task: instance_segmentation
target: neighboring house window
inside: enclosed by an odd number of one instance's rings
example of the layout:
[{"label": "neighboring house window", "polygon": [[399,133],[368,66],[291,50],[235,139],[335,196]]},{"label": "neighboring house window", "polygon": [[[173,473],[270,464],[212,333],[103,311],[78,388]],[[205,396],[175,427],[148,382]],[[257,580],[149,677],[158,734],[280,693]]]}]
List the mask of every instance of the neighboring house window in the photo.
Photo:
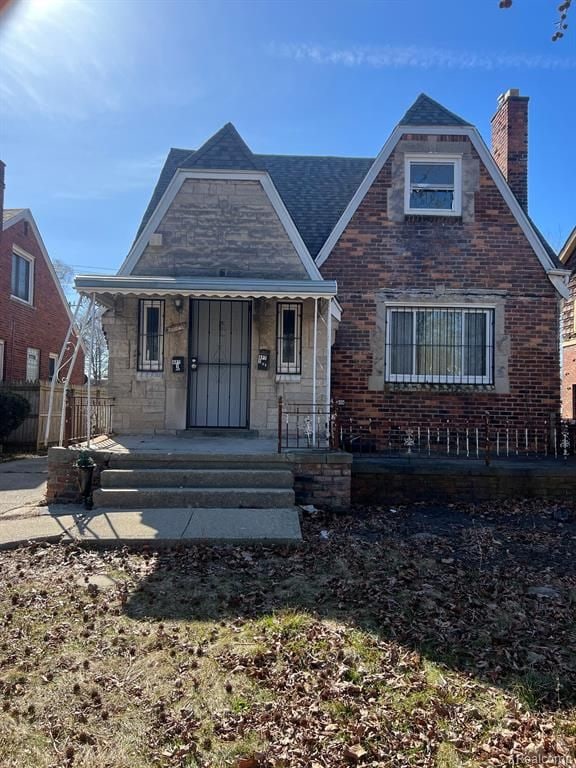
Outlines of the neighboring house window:
[{"label": "neighboring house window", "polygon": [[4,380],[4,370],[5,350],[5,344],[4,340],[0,340],[0,382]]},{"label": "neighboring house window", "polygon": [[33,258],[14,251],[12,255],[11,295],[31,304],[33,300],[33,283],[34,263]]},{"label": "neighboring house window", "polygon": [[277,373],[286,374],[301,374],[301,353],[302,303],[277,303],[277,344],[276,348],[277,358]]},{"label": "neighboring house window", "polygon": [[399,306],[387,309],[386,357],[386,380],[390,382],[406,382],[464,384],[493,384],[494,318],[494,309],[424,306],[420,307]]},{"label": "neighboring house window", "polygon": [[39,380],[40,366],[40,350],[33,348],[27,348],[26,380],[30,382],[34,382]]},{"label": "neighboring house window", "polygon": [[138,357],[137,368],[141,371],[163,371],[164,333],[164,300],[139,300],[139,320]]},{"label": "neighboring house window", "polygon": [[419,155],[407,155],[405,159],[405,213],[423,215],[461,215],[461,157]]},{"label": "neighboring house window", "polygon": [[59,356],[53,353],[49,353],[49,379],[51,382],[54,377],[56,370],[56,368],[58,357]]}]

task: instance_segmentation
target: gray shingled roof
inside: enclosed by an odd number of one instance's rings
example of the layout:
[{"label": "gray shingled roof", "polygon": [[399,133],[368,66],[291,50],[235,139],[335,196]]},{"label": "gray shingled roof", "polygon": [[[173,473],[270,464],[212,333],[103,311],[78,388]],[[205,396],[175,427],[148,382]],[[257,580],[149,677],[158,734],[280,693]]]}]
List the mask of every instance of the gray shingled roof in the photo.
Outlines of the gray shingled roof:
[{"label": "gray shingled roof", "polygon": [[[349,202],[373,163],[375,158],[269,155],[253,154],[232,124],[228,123],[197,150],[174,148],[170,150],[137,233],[138,237],[161,199],[177,169],[211,168],[245,170],[264,170],[268,172],[312,257],[316,257]],[[471,125],[422,92],[401,120],[399,125],[446,125],[467,126]],[[531,222],[543,245],[554,262],[560,266],[558,257],[535,225]]]},{"label": "gray shingled roof", "polygon": [[172,148],[169,153],[137,233],[137,238],[145,226],[169,184],[177,169],[210,168],[230,168],[250,170],[264,170],[268,172],[310,253],[313,257],[317,255],[357,188],[373,163],[373,158],[355,158],[269,155],[255,155],[250,152],[232,125],[228,124],[197,151]]},{"label": "gray shingled roof", "polygon": [[414,103],[408,110],[400,121],[399,125],[406,125],[419,126],[424,125],[431,126],[435,125],[446,126],[450,125],[467,126],[472,125],[447,109],[440,104],[423,93],[418,96]]}]

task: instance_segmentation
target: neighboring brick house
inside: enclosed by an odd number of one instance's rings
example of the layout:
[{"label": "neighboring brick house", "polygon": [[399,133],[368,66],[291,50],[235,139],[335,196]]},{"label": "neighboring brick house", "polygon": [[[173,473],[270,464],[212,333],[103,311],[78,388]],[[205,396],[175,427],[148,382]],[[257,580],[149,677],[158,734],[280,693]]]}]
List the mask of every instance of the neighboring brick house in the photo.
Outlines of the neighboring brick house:
[{"label": "neighboring brick house", "polygon": [[569,284],[570,296],[563,302],[562,325],[562,349],[563,353],[562,368],[562,414],[564,418],[576,420],[576,226],[569,236],[559,255],[561,263],[572,272]]},{"label": "neighboring brick house", "polygon": [[[4,209],[2,213],[3,229],[0,244],[0,380],[11,383],[23,381],[51,380],[61,348],[72,319],[70,309],[33,217],[29,209]],[[84,355],[80,349],[71,382],[81,384],[84,380]],[[68,371],[65,365],[60,372],[60,378]]]},{"label": "neighboring brick house", "polygon": [[527,215],[527,99],[512,90],[500,98],[493,124],[493,157],[475,128],[425,95],[417,98],[375,159],[254,155],[229,123],[197,151],[171,149],[131,250],[116,277],[78,276],[75,286],[109,308],[104,318],[110,349],[109,379],[120,431],[158,431],[202,427],[248,427],[270,435],[276,430],[277,398],[324,405],[333,397],[348,414],[422,424],[445,418],[480,420],[488,410],[494,422],[513,421],[522,425],[560,415],[558,320],[560,295],[566,295],[566,272]]}]

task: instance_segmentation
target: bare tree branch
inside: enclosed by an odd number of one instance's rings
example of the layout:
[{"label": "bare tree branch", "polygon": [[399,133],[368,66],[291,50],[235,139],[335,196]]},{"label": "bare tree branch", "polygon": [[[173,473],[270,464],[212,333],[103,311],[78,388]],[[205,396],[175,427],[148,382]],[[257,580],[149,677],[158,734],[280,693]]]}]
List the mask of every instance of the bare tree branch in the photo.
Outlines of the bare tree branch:
[{"label": "bare tree branch", "polygon": [[[563,38],[568,25],[566,20],[572,4],[572,0],[563,0],[557,7],[558,17],[554,25],[556,30],[552,36],[552,41],[555,42]],[[499,7],[502,9],[508,9],[513,5],[513,0],[499,0]]]}]

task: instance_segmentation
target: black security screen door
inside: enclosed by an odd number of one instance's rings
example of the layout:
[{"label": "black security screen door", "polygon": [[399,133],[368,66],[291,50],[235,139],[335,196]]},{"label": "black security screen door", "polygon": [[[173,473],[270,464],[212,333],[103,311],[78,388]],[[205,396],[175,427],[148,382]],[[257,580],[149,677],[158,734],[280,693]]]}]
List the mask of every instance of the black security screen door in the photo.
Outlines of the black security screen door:
[{"label": "black security screen door", "polygon": [[251,325],[251,306],[249,301],[215,300],[193,300],[190,306],[189,400],[188,413],[188,427],[199,427],[246,428],[249,424],[249,376]]}]

